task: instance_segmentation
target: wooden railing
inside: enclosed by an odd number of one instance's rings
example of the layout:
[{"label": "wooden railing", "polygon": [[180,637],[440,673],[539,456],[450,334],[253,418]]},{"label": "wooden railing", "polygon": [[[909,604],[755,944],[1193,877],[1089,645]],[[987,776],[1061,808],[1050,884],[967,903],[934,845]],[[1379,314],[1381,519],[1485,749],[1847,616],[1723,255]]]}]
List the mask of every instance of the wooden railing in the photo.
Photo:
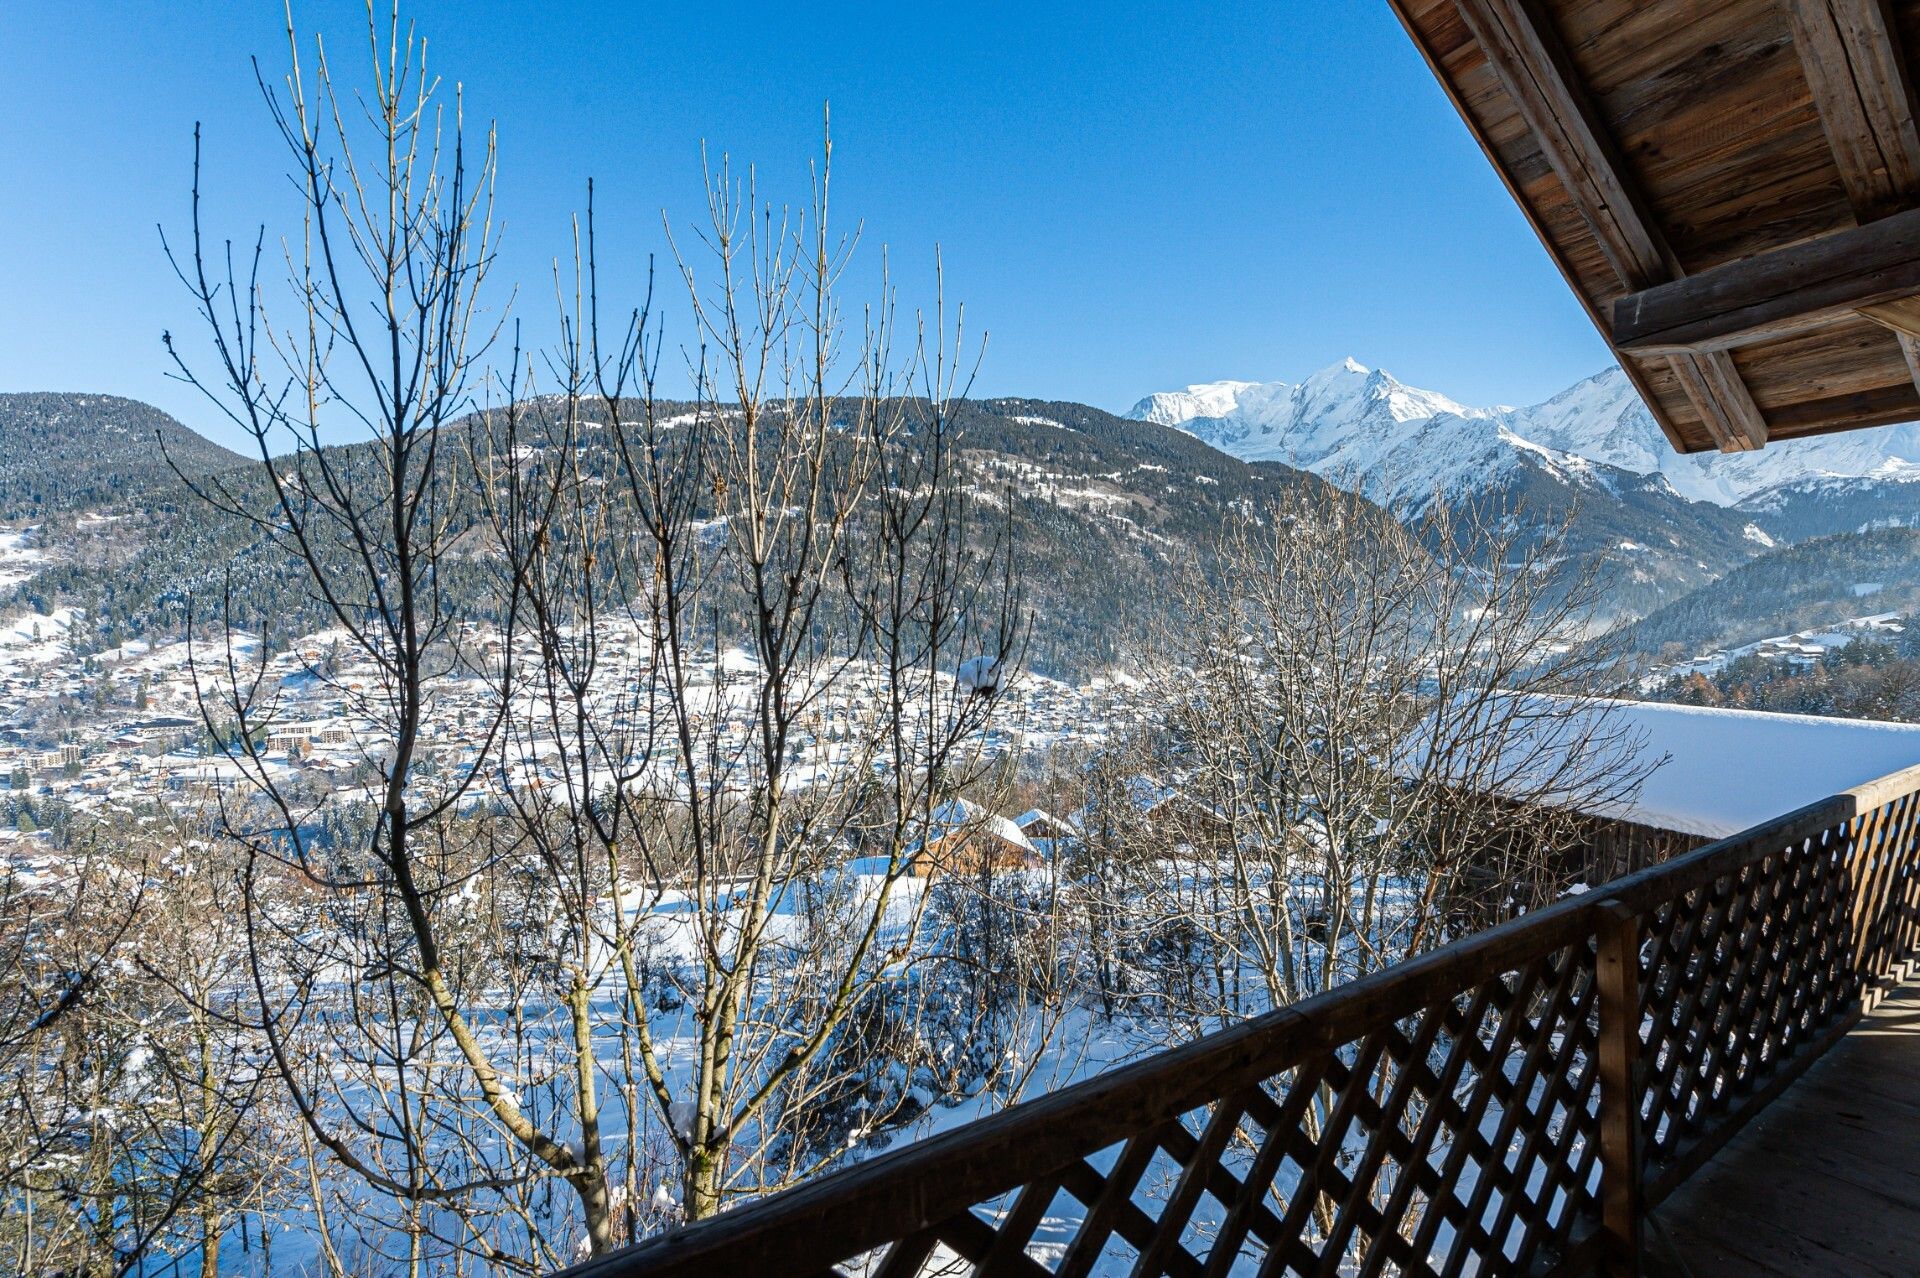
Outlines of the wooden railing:
[{"label": "wooden railing", "polygon": [[1920,934],[1920,767],[1871,783],[1317,997],[568,1271],[579,1278],[843,1274],[895,1278],[940,1274],[1087,1275],[1361,1274],[1634,1273],[1642,1218],[1850,1027],[1892,982],[1910,974]]}]

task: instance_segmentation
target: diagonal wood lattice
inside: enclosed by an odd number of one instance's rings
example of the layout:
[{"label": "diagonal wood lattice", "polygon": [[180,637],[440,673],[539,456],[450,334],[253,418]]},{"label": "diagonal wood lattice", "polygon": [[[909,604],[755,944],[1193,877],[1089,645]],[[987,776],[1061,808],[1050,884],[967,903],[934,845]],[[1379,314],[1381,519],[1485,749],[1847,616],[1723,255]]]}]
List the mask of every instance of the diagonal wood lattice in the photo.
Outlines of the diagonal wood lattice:
[{"label": "diagonal wood lattice", "polygon": [[887,1278],[975,1275],[1067,1276],[1489,1275],[1630,1272],[1642,1209],[1656,1205],[1861,1016],[1920,951],[1920,768],[1868,785],[1303,1003],[570,1271],[576,1275],[808,1274]]}]

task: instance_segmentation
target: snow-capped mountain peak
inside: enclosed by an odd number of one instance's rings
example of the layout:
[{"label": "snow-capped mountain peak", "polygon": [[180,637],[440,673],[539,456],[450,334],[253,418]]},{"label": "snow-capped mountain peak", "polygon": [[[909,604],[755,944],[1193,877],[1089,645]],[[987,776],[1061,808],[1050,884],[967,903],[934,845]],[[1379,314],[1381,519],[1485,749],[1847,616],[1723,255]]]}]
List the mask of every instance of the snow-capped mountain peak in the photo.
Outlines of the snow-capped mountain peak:
[{"label": "snow-capped mountain peak", "polygon": [[[1676,454],[1625,374],[1617,366],[1596,374],[1533,406],[1470,408],[1443,394],[1406,385],[1351,358],[1313,373],[1300,383],[1221,381],[1145,397],[1129,416],[1178,427],[1243,460],[1277,460],[1328,475],[1336,470],[1360,480],[1370,493],[1436,491],[1443,478],[1457,484],[1474,480],[1460,469],[1467,456],[1494,469],[1479,479],[1493,481],[1505,460],[1486,448],[1566,456],[1640,475],[1662,477],[1682,498],[1764,510],[1780,491],[1815,485],[1920,481],[1920,425],[1906,425],[1777,443],[1755,454]],[[1463,428],[1472,421],[1494,421],[1503,429],[1493,436]],[[1379,473],[1388,464],[1404,473]],[[1417,436],[1423,450],[1406,447]],[[1429,429],[1450,422],[1451,432]]]},{"label": "snow-capped mountain peak", "polygon": [[1379,404],[1393,420],[1406,421],[1448,413],[1465,417],[1486,415],[1486,410],[1470,409],[1439,393],[1406,386],[1384,370],[1371,368],[1350,357],[1312,373],[1300,383],[1227,380],[1190,385],[1182,390],[1150,394],[1137,403],[1128,416],[1175,427],[1196,419],[1250,418],[1270,421],[1283,413],[1313,418],[1348,409],[1366,411]]},{"label": "snow-capped mountain peak", "polygon": [[1188,385],[1183,390],[1153,393],[1135,405],[1130,415],[1136,419],[1174,427],[1198,417],[1213,418],[1227,416],[1235,410],[1240,394],[1260,384],[1236,380]]},{"label": "snow-capped mountain peak", "polygon": [[1299,383],[1220,381],[1147,396],[1135,405],[1129,416],[1182,429],[1244,460],[1275,460],[1317,471],[1370,469],[1383,452],[1397,449],[1437,417],[1465,420],[1489,418],[1487,410],[1469,408],[1439,393],[1405,385],[1386,372],[1348,358],[1313,373]]}]

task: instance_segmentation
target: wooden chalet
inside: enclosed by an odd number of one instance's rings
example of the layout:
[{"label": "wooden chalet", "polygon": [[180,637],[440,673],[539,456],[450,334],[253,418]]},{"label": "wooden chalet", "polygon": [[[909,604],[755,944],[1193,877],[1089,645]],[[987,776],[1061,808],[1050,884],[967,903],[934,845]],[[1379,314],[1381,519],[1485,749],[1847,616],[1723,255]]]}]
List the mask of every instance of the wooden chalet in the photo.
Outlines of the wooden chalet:
[{"label": "wooden chalet", "polygon": [[[693,1278],[697,1275],[1181,1275],[1768,1275],[1920,1275],[1920,767],[1836,787],[1808,803],[1796,787],[1756,787],[1738,757],[1697,785],[1759,794],[1774,813],[1737,831],[1693,831],[1705,845],[1315,997],[578,1267],[580,1278]],[[1920,141],[1914,91],[1920,0],[1388,0],[1677,450],[1744,450],[1805,436],[1920,418]]]},{"label": "wooden chalet", "polygon": [[1031,840],[1053,841],[1074,838],[1077,832],[1069,822],[1042,809],[1034,808],[1012,819],[1015,825]]},{"label": "wooden chalet", "polygon": [[1072,837],[1100,838],[1104,832],[1123,829],[1165,846],[1171,852],[1184,848],[1223,846],[1231,836],[1231,827],[1221,813],[1178,786],[1145,774],[1128,777],[1113,793],[1106,793],[1073,812],[1065,822]]},{"label": "wooden chalet", "polygon": [[961,798],[941,805],[933,812],[927,833],[909,851],[910,873],[923,879],[938,874],[974,875],[1038,867],[1042,860],[1037,849],[1017,823]]}]

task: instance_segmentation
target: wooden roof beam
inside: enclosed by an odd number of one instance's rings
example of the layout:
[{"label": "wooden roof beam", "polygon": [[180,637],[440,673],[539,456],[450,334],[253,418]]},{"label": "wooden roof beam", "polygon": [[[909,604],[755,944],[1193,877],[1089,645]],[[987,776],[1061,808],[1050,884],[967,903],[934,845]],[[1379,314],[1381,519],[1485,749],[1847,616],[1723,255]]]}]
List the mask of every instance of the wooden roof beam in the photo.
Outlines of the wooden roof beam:
[{"label": "wooden roof beam", "polygon": [[1917,390],[1920,390],[1920,298],[1908,298],[1861,308],[1860,314],[1890,329],[1899,342]]},{"label": "wooden roof beam", "polygon": [[[1644,205],[1605,126],[1582,89],[1561,42],[1535,0],[1456,0],[1456,8],[1540,147],[1543,154],[1626,289],[1639,290],[1680,275],[1681,267]],[[1766,423],[1727,354],[1687,350],[1669,362],[1677,380],[1717,446],[1728,452],[1762,447],[1767,437]]]},{"label": "wooden roof beam", "polygon": [[1920,186],[1920,129],[1916,128],[1915,101],[1892,15],[1883,0],[1783,0],[1802,67],[1851,204],[1863,224],[1914,205]]},{"label": "wooden roof beam", "polygon": [[1920,209],[1911,209],[1870,223],[1735,261],[1620,297],[1612,304],[1611,335],[1619,350],[1641,354],[1692,354],[1725,350],[1790,333],[1871,306],[1920,294]]},{"label": "wooden roof beam", "polygon": [[[1856,217],[1864,224],[1913,205],[1920,188],[1920,127],[1916,127],[1916,104],[1897,28],[1885,0],[1783,0],[1804,73]],[[1920,304],[1899,300],[1862,306],[1858,313],[1888,328],[1899,342],[1917,392],[1920,386]]]}]

